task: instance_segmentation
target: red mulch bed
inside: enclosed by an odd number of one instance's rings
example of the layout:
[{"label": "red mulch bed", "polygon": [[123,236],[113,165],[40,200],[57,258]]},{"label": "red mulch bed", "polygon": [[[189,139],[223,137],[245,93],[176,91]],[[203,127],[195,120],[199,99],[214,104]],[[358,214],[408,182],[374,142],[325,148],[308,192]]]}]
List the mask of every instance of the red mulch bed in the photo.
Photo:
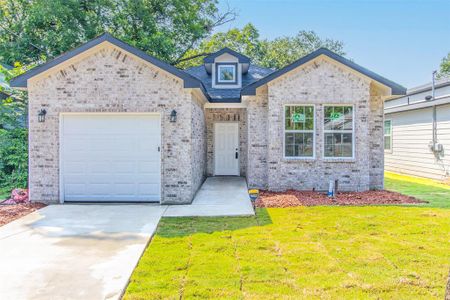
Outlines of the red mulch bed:
[{"label": "red mulch bed", "polygon": [[289,190],[285,192],[279,192],[261,191],[259,196],[255,204],[258,207],[281,207],[304,206],[331,205],[386,205],[427,203],[427,202],[408,196],[399,193],[386,191],[346,192],[341,192],[337,194],[335,198],[329,198],[326,194],[313,191],[303,191]]},{"label": "red mulch bed", "polygon": [[0,205],[0,226],[4,225],[15,220],[32,212],[46,206],[45,204],[41,203],[26,203],[26,204],[4,205]]}]

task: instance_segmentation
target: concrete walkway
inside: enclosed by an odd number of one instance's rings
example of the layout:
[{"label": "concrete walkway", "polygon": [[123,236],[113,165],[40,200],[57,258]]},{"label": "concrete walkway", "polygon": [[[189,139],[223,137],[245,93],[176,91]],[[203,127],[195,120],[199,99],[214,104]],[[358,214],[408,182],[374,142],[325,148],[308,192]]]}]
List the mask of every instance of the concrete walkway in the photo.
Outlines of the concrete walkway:
[{"label": "concrete walkway", "polygon": [[209,177],[205,181],[193,200],[192,204],[188,205],[179,205],[169,206],[163,216],[171,217],[194,216],[241,216],[254,215],[254,211],[248,195],[247,184],[245,178],[239,177]]},{"label": "concrete walkway", "polygon": [[129,278],[157,225],[166,207],[150,205],[54,205],[46,207],[13,222],[0,227],[0,299],[118,299],[128,282]]},{"label": "concrete walkway", "polygon": [[254,214],[247,192],[247,186],[244,178],[234,177],[213,177],[206,180],[191,205],[165,206],[146,204],[113,205],[109,204],[96,205],[92,204],[77,205],[73,204],[47,206],[20,219],[0,227],[0,299],[28,299],[119,299],[128,282],[133,270],[155,230],[161,216],[238,216]]}]

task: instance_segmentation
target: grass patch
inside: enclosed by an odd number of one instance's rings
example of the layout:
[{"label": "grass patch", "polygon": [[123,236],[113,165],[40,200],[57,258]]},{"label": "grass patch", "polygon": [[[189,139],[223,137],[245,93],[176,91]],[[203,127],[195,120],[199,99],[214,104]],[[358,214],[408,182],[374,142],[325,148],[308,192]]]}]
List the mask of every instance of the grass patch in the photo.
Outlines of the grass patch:
[{"label": "grass patch", "polygon": [[0,188],[0,201],[4,200],[10,197],[10,193],[11,193],[10,189],[6,188]]},{"label": "grass patch", "polygon": [[123,299],[139,299],[224,298],[229,299],[332,298],[443,299],[450,261],[450,209],[407,207],[318,207],[258,209],[256,217],[200,218],[164,218],[159,225],[157,232],[150,245],[146,250],[133,274]]},{"label": "grass patch", "polygon": [[389,190],[416,197],[416,198],[428,201],[429,203],[420,206],[450,208],[450,185],[443,184],[433,180],[429,179],[410,176],[397,174],[396,173],[386,172],[385,175],[385,188]]}]

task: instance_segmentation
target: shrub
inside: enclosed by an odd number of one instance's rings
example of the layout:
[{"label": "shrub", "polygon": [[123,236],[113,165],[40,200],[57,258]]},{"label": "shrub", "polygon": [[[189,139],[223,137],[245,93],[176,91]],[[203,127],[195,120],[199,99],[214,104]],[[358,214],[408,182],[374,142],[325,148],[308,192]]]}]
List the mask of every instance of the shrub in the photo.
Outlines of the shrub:
[{"label": "shrub", "polygon": [[4,189],[23,188],[27,187],[28,171],[28,130],[25,128],[16,128],[10,130],[0,129],[0,188]]}]

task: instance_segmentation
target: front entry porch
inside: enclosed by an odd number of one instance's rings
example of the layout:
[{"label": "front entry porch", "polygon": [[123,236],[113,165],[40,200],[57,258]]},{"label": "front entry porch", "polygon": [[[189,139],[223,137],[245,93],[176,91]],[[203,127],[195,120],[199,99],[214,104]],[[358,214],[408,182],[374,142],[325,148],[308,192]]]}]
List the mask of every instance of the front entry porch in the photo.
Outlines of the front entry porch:
[{"label": "front entry porch", "polygon": [[207,178],[193,200],[192,204],[188,205],[173,205],[168,207],[163,216],[172,217],[197,216],[239,216],[254,215],[254,211],[248,195],[247,184],[245,178],[239,177],[218,176]]}]

